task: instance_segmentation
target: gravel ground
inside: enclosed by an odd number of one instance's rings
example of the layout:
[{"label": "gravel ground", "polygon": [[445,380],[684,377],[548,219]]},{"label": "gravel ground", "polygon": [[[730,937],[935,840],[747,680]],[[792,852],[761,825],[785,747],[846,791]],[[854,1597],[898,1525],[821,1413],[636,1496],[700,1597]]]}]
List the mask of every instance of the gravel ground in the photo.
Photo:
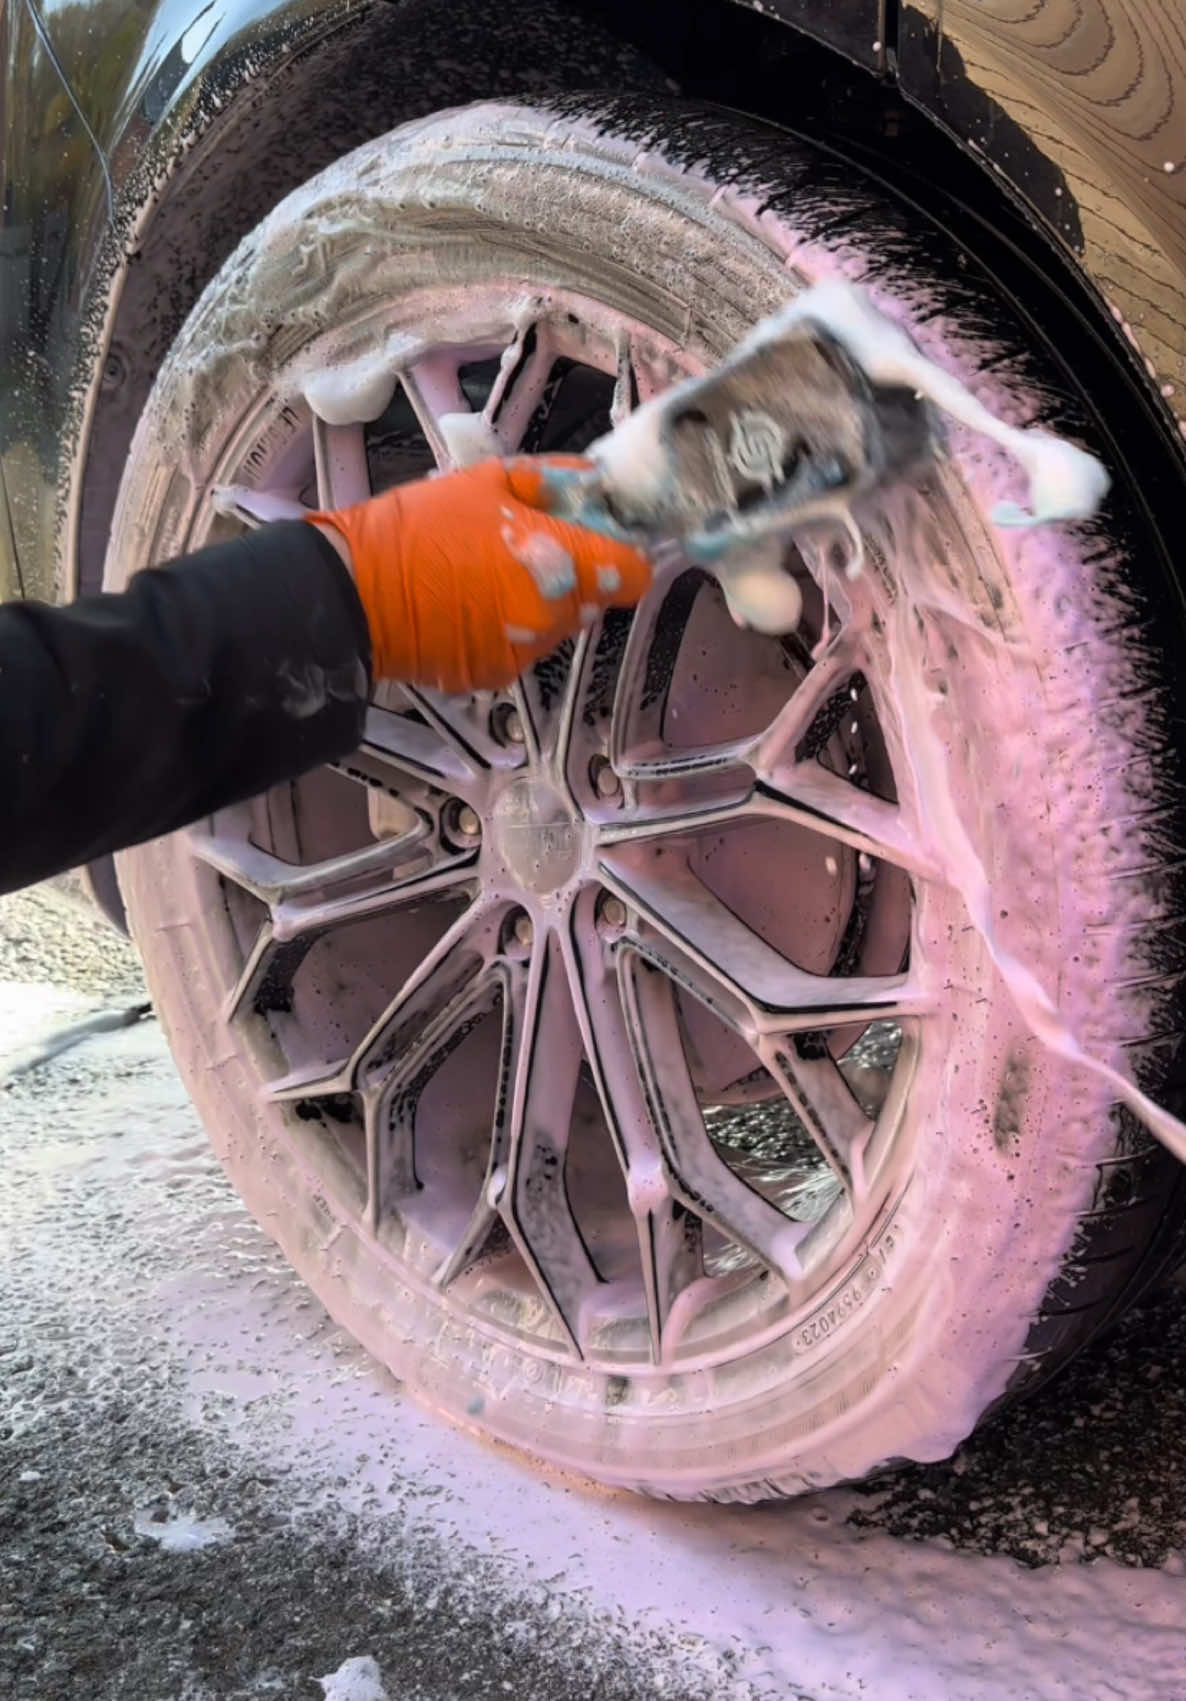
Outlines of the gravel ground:
[{"label": "gravel ground", "polygon": [[93,1007],[108,1007],[146,997],[139,959],[132,945],[113,930],[72,886],[45,886],[0,899],[0,982],[48,984],[89,997]]},{"label": "gravel ground", "polygon": [[[432,1423],[332,1324],[242,1210],[216,1167],[151,1020],[90,1035],[44,1062],[46,1037],[96,1013],[135,1010],[144,996],[134,952],[59,892],[42,890],[0,902],[0,1161],[0,1695],[27,1701],[243,1701],[256,1696],[335,1701],[485,1701],[490,1698],[790,1696],[1094,1697],[1181,1701],[1186,1685],[1179,1630],[1186,1593],[1177,1593],[1186,1539],[1186,1492],[1177,1469],[1186,1408],[1186,1289],[1172,1282],[1046,1391],[996,1421],[946,1464],[895,1472],[867,1492],[828,1495],[788,1508],[662,1508],[564,1481]],[[956,1642],[928,1618],[919,1591],[962,1591]],[[998,1658],[1007,1637],[1028,1639],[1005,1665]],[[966,1662],[979,1624],[987,1655]],[[1113,1672],[1113,1646],[1133,1665]]]}]

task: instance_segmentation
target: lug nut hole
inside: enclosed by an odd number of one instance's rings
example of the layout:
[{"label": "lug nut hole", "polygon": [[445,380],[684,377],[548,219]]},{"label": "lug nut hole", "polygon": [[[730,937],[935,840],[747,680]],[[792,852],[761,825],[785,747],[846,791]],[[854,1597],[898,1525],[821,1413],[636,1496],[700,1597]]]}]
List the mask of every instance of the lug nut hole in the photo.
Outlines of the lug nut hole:
[{"label": "lug nut hole", "polygon": [[505,746],[523,746],[527,738],[519,710],[512,703],[498,703],[491,712],[490,725],[491,734],[497,742]]},{"label": "lug nut hole", "polygon": [[606,801],[619,800],[621,795],[621,781],[608,760],[603,756],[598,755],[591,759],[589,771],[591,784],[596,796]]},{"label": "lug nut hole", "polygon": [[441,835],[452,848],[461,850],[474,848],[480,841],[482,836],[482,823],[480,817],[473,807],[459,799],[453,798],[448,800],[441,812]]}]

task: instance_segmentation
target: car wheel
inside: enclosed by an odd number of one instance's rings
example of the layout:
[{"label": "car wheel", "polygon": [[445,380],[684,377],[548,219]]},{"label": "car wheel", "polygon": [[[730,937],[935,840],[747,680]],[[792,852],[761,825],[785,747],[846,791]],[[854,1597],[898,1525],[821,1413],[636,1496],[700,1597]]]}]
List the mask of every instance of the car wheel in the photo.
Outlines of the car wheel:
[{"label": "car wheel", "polygon": [[[1049,1345],[1035,1333],[1056,1309],[1064,1354],[1134,1276],[1177,1198],[1134,1215],[1124,1255],[1096,1245],[1100,1177],[1126,1172],[1145,1149],[1098,1090],[1032,1040],[950,886],[910,778],[917,733],[884,642],[894,562],[851,581],[792,551],[806,612],[787,640],[738,630],[711,579],[681,563],[664,570],[637,615],[612,614],[506,694],[459,700],[383,686],[357,755],[121,859],[129,917],[178,1063],[234,1185],[332,1313],[420,1397],[455,1419],[593,1477],[665,1495],[752,1499],[862,1476],[886,1459],[943,1457]],[[814,281],[860,278],[931,354],[1012,418],[1091,430],[1075,381],[949,234],[835,156],[733,116],[640,99],[571,98],[544,110],[496,104],[433,116],[359,148],[280,203],[213,279],[163,367],[136,436],[116,512],[107,582],[263,519],[350,501],[479,448],[580,451],[645,396],[717,359],[752,322]],[[925,659],[955,798],[992,883],[1001,932],[1095,1046],[1141,1050],[1142,1085],[1161,1090],[1177,1033],[1176,980],[1153,941],[1178,912],[1156,755],[1159,715],[1122,537],[1066,530],[1003,534],[986,517],[1016,477],[995,451],[961,435],[927,485],[926,554],[911,569],[933,592]]]}]

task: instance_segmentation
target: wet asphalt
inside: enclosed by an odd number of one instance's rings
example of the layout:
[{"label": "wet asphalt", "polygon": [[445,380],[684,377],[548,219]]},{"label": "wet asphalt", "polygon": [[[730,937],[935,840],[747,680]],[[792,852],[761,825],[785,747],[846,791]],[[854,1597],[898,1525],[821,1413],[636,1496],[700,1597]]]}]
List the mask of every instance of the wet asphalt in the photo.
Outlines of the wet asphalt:
[{"label": "wet asphalt", "polygon": [[[57,893],[0,900],[0,1101],[0,1695],[22,1701],[242,1701],[269,1694],[287,1701],[560,1701],[565,1698],[804,1696],[818,1693],[775,1684],[746,1645],[606,1609],[570,1574],[509,1563],[499,1537],[438,1515],[451,1486],[520,1467],[415,1415],[406,1421],[435,1461],[423,1470],[388,1426],[396,1386],[337,1331],[241,1209],[210,1157],[152,1020],[134,1020],[144,994],[133,954]],[[1174,1278],[1049,1387],[991,1423],[946,1464],[898,1470],[843,1503],[847,1523],[898,1538],[906,1564],[914,1541],[1014,1559],[1023,1567],[1080,1566],[1096,1558],[1181,1574],[1186,1539],[1186,1285]],[[44,1040],[99,1010],[128,1017],[47,1056]],[[553,1503],[579,1546],[583,1491],[556,1483]]]}]

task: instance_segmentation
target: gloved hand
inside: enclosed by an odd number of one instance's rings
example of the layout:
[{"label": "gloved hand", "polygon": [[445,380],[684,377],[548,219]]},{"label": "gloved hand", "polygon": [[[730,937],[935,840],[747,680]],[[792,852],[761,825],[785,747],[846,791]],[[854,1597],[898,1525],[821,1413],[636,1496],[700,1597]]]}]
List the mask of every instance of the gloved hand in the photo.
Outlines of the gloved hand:
[{"label": "gloved hand", "polygon": [[371,631],[374,675],[456,693],[503,687],[608,606],[630,606],[639,600],[650,584],[651,568],[636,549],[546,513],[545,468],[587,466],[576,457],[556,457],[485,461],[465,469],[399,486],[356,506],[311,517],[337,530],[349,546],[355,580]]}]

